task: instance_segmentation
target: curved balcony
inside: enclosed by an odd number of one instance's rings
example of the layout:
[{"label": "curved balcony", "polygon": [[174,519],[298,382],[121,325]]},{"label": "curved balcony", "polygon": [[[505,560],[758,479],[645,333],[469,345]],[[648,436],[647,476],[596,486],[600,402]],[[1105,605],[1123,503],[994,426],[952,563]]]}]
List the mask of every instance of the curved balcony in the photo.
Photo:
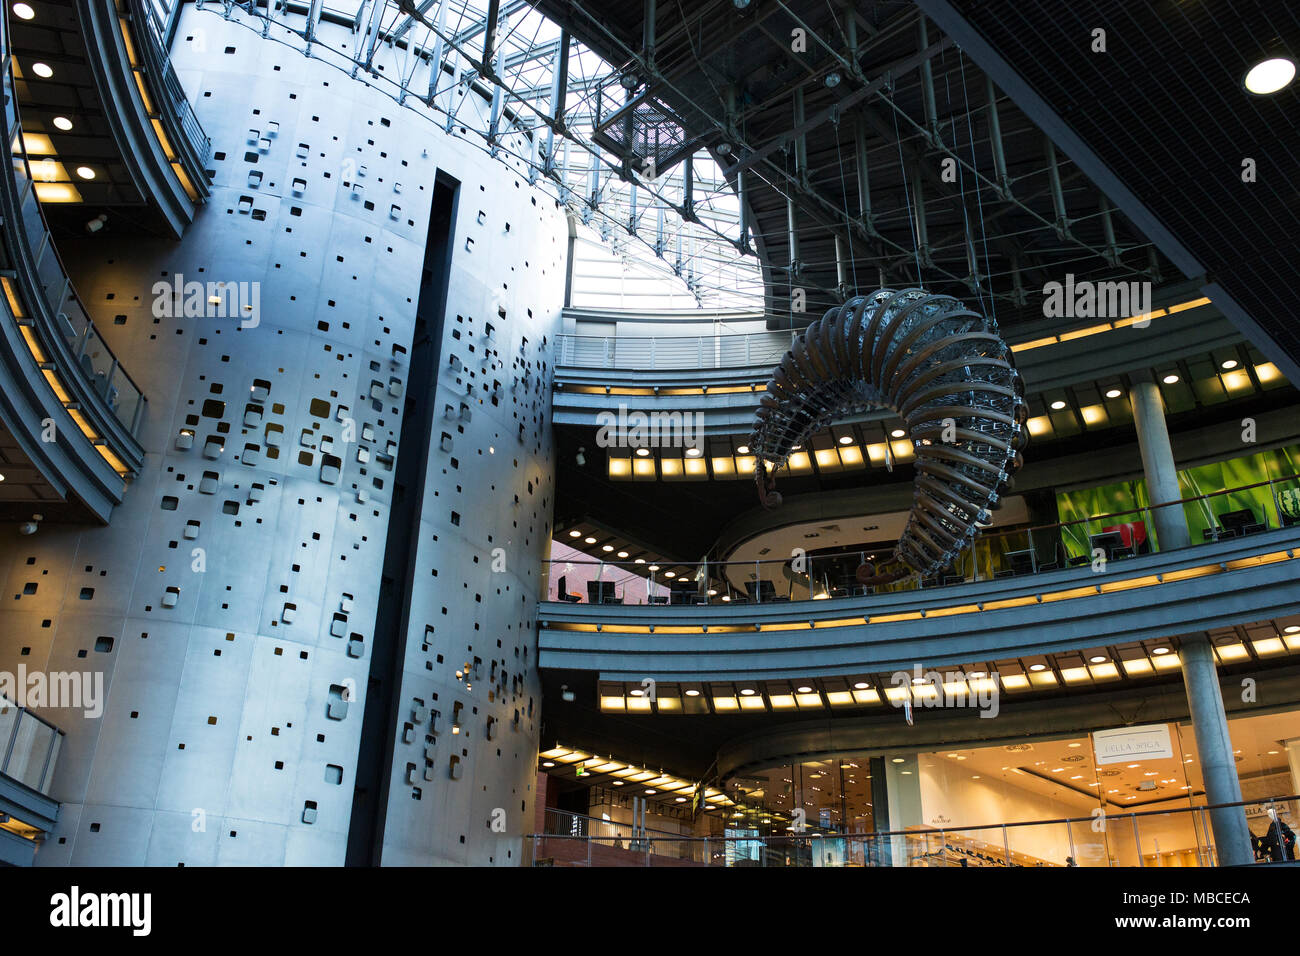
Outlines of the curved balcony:
[{"label": "curved balcony", "polygon": [[103,340],[73,289],[56,250],[35,189],[37,180],[25,149],[18,117],[7,34],[3,35],[5,122],[13,159],[0,176],[0,216],[5,224],[0,234],[0,286],[4,291],[0,325],[2,421],[27,459],[48,485],[48,495],[57,500],[77,499],[98,519],[104,521],[123,494],[123,478],[139,470],[144,452],[135,437],[145,410],[146,399]]},{"label": "curved balcony", "polygon": [[[1300,611],[1300,594],[1293,584],[1300,560],[1300,477],[1288,477],[1179,501],[1164,507],[1196,506],[1215,516],[1193,547],[1160,552],[1149,509],[1093,517],[1085,520],[981,535],[961,565],[938,579],[898,582],[873,590],[831,576],[831,569],[855,566],[861,553],[727,564],[599,565],[586,583],[588,604],[570,583],[583,577],[575,561],[548,570],[548,601],[540,607],[540,667],[598,673],[603,681],[719,681],[846,677],[870,672],[1035,657],[1115,644],[1119,633],[1125,644],[1167,640],[1170,636],[1289,615]],[[1239,506],[1241,494],[1267,486],[1275,508],[1247,516]],[[1299,632],[1256,649],[1260,657],[1300,653]],[[621,582],[610,580],[612,567],[624,576]]]},{"label": "curved balcony", "polygon": [[[740,334],[682,336],[592,335],[565,333],[556,337],[554,352],[556,370],[552,417],[556,424],[595,426],[599,414],[629,403],[644,411],[704,413],[706,435],[748,434],[758,402],[772,371],[797,334],[785,330]],[[1039,397],[1069,387],[1184,362],[1194,380],[1213,380],[1219,353],[1235,352],[1244,343],[1239,333],[1206,298],[1191,295],[1146,315],[1064,331],[1034,333],[1011,344],[1030,395]],[[1252,352],[1249,363],[1265,368],[1258,381],[1265,388],[1286,383],[1262,357]],[[1210,385],[1195,397],[1206,405],[1234,390]],[[862,419],[886,419],[883,412]]]}]

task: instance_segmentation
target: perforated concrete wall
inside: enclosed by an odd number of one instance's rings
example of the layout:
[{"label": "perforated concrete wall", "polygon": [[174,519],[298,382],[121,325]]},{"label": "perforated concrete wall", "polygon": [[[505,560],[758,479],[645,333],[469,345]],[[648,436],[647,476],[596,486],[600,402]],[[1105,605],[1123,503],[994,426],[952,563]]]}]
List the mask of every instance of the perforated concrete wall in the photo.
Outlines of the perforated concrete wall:
[{"label": "perforated concrete wall", "polygon": [[[181,243],[114,240],[110,230],[63,249],[77,286],[112,346],[151,399],[143,434],[148,463],[105,529],[43,527],[33,538],[7,537],[0,558],[9,595],[1,612],[0,670],[103,671],[108,702],[99,718],[71,708],[37,710],[67,732],[51,795],[63,803],[57,829],[37,853],[37,864],[340,864],[344,861],[395,464],[403,453],[401,423],[434,180],[439,170],[459,181],[442,354],[435,393],[411,398],[436,403],[400,682],[383,848],[384,863],[459,862],[513,864],[531,821],[539,705],[533,620],[539,563],[549,540],[553,486],[547,348],[560,320],[566,230],[562,212],[519,173],[357,80],[207,12],[186,6],[173,59],[213,145],[213,197]],[[186,315],[185,297],[153,290],[178,279],[231,284],[202,296],[212,316]]]}]

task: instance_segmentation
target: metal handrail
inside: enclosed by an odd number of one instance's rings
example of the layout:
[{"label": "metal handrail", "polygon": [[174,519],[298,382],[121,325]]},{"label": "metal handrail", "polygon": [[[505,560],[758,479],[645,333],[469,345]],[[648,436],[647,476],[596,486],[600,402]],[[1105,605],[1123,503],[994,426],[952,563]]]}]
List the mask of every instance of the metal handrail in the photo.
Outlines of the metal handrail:
[{"label": "metal handrail", "polygon": [[770,366],[784,355],[798,333],[787,330],[691,336],[598,336],[562,333],[555,337],[555,362],[556,367],[653,370],[660,369],[713,369]]},{"label": "metal handrail", "polygon": [[[1285,516],[1276,493],[1276,486],[1290,482],[1300,482],[1300,474],[1292,474],[1235,487],[1127,510],[1086,517],[1071,521],[1017,528],[981,531],[977,533],[971,547],[971,553],[984,548],[993,549],[1010,537],[1027,537],[1029,550],[1034,550],[1035,534],[1039,541],[1051,541],[1055,548],[1063,545],[1062,530],[1147,513],[1235,494],[1268,485],[1273,491],[1274,507],[1281,525]],[[784,567],[791,564],[791,556],[748,560],[697,560],[679,561],[668,558],[658,558],[639,564],[632,561],[604,561],[593,558],[547,559],[543,565],[548,568],[555,565],[599,568],[598,580],[612,585],[604,576],[611,569],[640,579],[651,563],[670,570],[678,568],[705,569],[705,579],[696,589],[701,592],[708,589],[713,577],[725,578],[725,569],[733,567],[742,568],[756,580],[762,577],[765,567]],[[813,562],[828,563],[845,558],[862,558],[864,548],[847,548],[842,550],[804,557],[810,570],[795,574],[810,576]],[[1151,537],[1153,554],[1177,549],[1159,548],[1157,539]],[[649,573],[648,580],[653,584],[671,586]],[[973,580],[979,581],[979,564],[972,563]],[[1048,569],[1038,567],[1035,560],[1034,573],[1040,573]],[[1053,571],[1061,569],[1066,565],[1063,560]],[[1192,549],[1205,543],[1193,541]],[[1153,521],[1149,530],[1155,530]]]},{"label": "metal handrail", "polygon": [[[730,836],[725,835],[644,837],[645,846],[640,848],[648,860],[656,844],[696,846],[760,845],[765,849],[798,846],[816,840],[842,840],[849,843],[884,845],[896,840],[927,840],[936,836],[944,840],[969,833],[984,835],[994,832],[1002,833],[1004,857],[1001,862],[1008,866],[1023,866],[1012,861],[1008,832],[1020,828],[1051,826],[1066,826],[1073,856],[1073,836],[1069,828],[1073,825],[1096,826],[1097,816],[1082,816],[955,827],[922,825],[915,829],[889,830],[856,833],[812,828],[791,834]],[[1267,805],[1271,812],[1270,819],[1277,821],[1276,805],[1300,800],[1300,793],[1226,803],[1101,814],[1108,830],[1127,820],[1134,826],[1137,866],[1143,866],[1138,822],[1140,818],[1189,814],[1195,831],[1198,817],[1201,825],[1196,837],[1199,851],[1203,833],[1207,834],[1205,849],[1217,849],[1209,842],[1205,819],[1206,812]],[[559,840],[568,841],[579,840],[598,845],[609,842],[613,838],[576,835],[533,833],[524,837],[532,842],[535,856],[537,846],[543,841]],[[908,862],[934,856],[928,853],[908,857]],[[1217,852],[1209,858],[1215,862]]]}]

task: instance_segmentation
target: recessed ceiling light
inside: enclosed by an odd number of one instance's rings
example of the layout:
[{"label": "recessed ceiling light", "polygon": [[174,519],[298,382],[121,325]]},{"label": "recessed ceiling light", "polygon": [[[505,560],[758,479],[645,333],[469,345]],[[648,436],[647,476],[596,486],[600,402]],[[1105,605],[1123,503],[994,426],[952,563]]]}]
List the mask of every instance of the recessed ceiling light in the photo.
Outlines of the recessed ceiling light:
[{"label": "recessed ceiling light", "polygon": [[1250,68],[1244,79],[1244,85],[1248,92],[1258,95],[1267,95],[1278,92],[1292,82],[1296,73],[1296,64],[1288,58],[1278,57],[1263,60]]},{"label": "recessed ceiling light", "polygon": [[1112,399],[1119,398],[1122,394],[1122,390],[1118,388],[1113,388],[1108,390],[1105,394],[1107,398]]},{"label": "recessed ceiling light", "polygon": [[35,15],[35,11],[29,4],[20,2],[13,5],[11,9],[18,18],[25,20],[29,20],[33,19]]},{"label": "recessed ceiling light", "polygon": [[643,558],[637,558],[634,563],[639,564],[645,564],[645,559]]},{"label": "recessed ceiling light", "polygon": [[792,451],[797,451],[802,450],[802,444],[797,444],[791,446]]},{"label": "recessed ceiling light", "polygon": [[687,798],[683,797],[676,797],[675,800],[676,803],[683,803],[687,802]]},{"label": "recessed ceiling light", "polygon": [[541,765],[545,768],[550,768],[555,766],[555,763],[552,761],[546,761]]},{"label": "recessed ceiling light", "polygon": [[577,530],[571,530],[569,533],[570,537],[581,537],[581,532]]},{"label": "recessed ceiling light", "polygon": [[751,688],[744,688],[739,692],[744,696],[751,696],[755,694],[755,691]]},{"label": "recessed ceiling light", "polygon": [[602,546],[602,551],[607,552],[611,552],[614,550],[613,546],[607,544]]},{"label": "recessed ceiling light", "polygon": [[49,78],[53,75],[53,70],[48,64],[41,62],[32,63],[32,72],[42,78]]},{"label": "recessed ceiling light", "polygon": [[73,125],[72,121],[65,117],[61,116],[57,116],[52,121],[54,126],[58,129],[64,131],[68,131],[72,129]]},{"label": "recessed ceiling light", "polygon": [[896,757],[891,759],[893,763],[898,764],[905,762],[904,758]]},{"label": "recessed ceiling light", "polygon": [[673,578],[677,575],[672,571],[665,571],[665,578]]},{"label": "recessed ceiling light", "polygon": [[1170,653],[1170,648],[1162,646],[1163,647],[1157,647],[1153,649],[1153,654],[1158,655],[1162,655]]},{"label": "recessed ceiling light", "polygon": [[694,457],[698,457],[702,454],[699,448],[693,447],[686,450],[686,456],[694,458]]},{"label": "recessed ceiling light", "polygon": [[1169,385],[1176,384],[1179,380],[1179,375],[1171,373],[1162,378],[1163,383]]},{"label": "recessed ceiling light", "polygon": [[635,697],[639,697],[643,696],[644,692],[641,688],[635,688],[629,691],[631,696]]},{"label": "recessed ceiling light", "polygon": [[853,685],[855,689],[862,690],[868,689],[870,685],[866,682],[860,682],[857,682]]},{"label": "recessed ceiling light", "polygon": [[616,556],[621,559],[625,559],[629,557],[629,553],[625,551],[619,551]]},{"label": "recessed ceiling light", "polygon": [[891,437],[896,439],[905,437],[906,431],[902,429],[895,429],[890,432]]},{"label": "recessed ceiling light", "polygon": [[648,569],[652,572],[656,572],[660,570],[659,565],[650,565]]},{"label": "recessed ceiling light", "polygon": [[696,697],[700,695],[700,691],[696,689],[689,689],[684,693],[689,697]]},{"label": "recessed ceiling light", "polygon": [[1229,370],[1237,367],[1238,361],[1234,359],[1227,359],[1221,363],[1221,369]]},{"label": "recessed ceiling light", "polygon": [[76,170],[78,176],[85,180],[91,180],[95,178],[96,174],[92,168],[84,166],[79,166]]},{"label": "recessed ceiling light", "polygon": [[797,688],[797,692],[803,694],[812,693],[813,689],[811,686],[804,685]]},{"label": "recessed ceiling light", "polygon": [[1290,634],[1300,632],[1300,625],[1290,625],[1284,628],[1284,632]]},{"label": "recessed ceiling light", "polygon": [[1066,406],[1066,402],[1062,400],[1056,400],[1051,403],[1051,408],[1054,410],[1063,410]]},{"label": "recessed ceiling light", "polygon": [[592,536],[588,536],[583,539],[585,544],[591,545],[596,543],[596,538]]},{"label": "recessed ceiling light", "polygon": [[1039,663],[1031,664],[1029,670],[1036,672],[1046,670],[1046,665]]},{"label": "recessed ceiling light", "polygon": [[639,456],[644,457],[649,455],[648,449],[644,448],[638,448],[635,453]]},{"label": "recessed ceiling light", "polygon": [[851,444],[853,440],[851,436],[843,436],[839,438],[839,444],[844,445]]},{"label": "recessed ceiling light", "polygon": [[1108,657],[1104,655],[1095,655],[1089,658],[1090,663],[1097,664],[1105,662],[1108,660]]},{"label": "recessed ceiling light", "polygon": [[5,476],[2,474],[0,474],[0,482],[2,482],[5,480]]},{"label": "recessed ceiling light", "polygon": [[746,445],[737,446],[736,450],[738,454],[745,455],[749,454],[749,447]]},{"label": "recessed ceiling light", "polygon": [[645,790],[645,794],[650,795],[655,794],[656,790],[652,788],[649,788]]}]

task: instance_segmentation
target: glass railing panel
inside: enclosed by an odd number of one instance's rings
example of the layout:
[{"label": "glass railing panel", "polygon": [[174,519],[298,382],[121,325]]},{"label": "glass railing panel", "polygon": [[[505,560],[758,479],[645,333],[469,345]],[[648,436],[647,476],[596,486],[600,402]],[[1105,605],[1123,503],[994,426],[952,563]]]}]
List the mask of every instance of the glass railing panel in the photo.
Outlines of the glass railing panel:
[{"label": "glass railing panel", "polygon": [[1192,867],[1209,865],[1195,816],[1184,807],[1174,811],[1139,814],[1135,816],[1137,832],[1136,840],[1142,857],[1142,865],[1148,867]]},{"label": "glass railing panel", "polygon": [[47,761],[56,735],[54,728],[25,711],[19,713],[18,726],[4,771],[8,776],[34,789],[39,789],[43,779]]},{"label": "glass railing panel", "polygon": [[142,401],[141,394],[119,365],[114,371],[110,380],[109,403],[120,423],[130,432],[136,420],[137,411]]},{"label": "glass railing panel", "polygon": [[1047,822],[1027,825],[1010,825],[1006,827],[1004,855],[1009,865],[1025,867],[1055,866],[1064,867],[1077,862],[1076,852],[1077,848],[1073,845],[1071,828],[1067,822]]}]

